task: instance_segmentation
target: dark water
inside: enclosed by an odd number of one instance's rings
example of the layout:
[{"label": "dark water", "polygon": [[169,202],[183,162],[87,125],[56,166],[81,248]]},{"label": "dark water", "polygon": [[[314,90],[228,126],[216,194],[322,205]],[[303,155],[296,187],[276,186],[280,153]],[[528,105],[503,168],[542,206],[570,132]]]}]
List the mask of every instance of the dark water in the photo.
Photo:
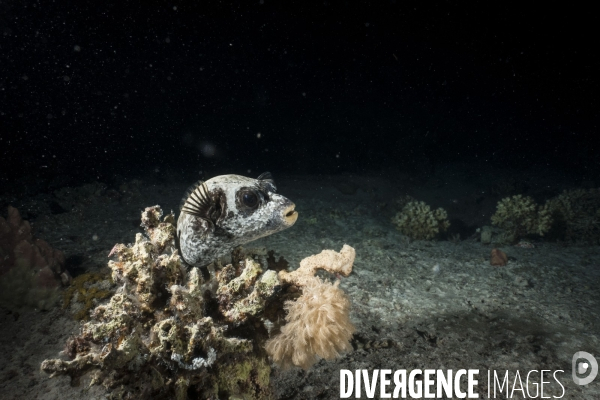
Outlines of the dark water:
[{"label": "dark water", "polygon": [[[571,5],[535,7],[527,5],[404,2],[384,0],[371,2],[254,0],[238,2],[78,1],[30,1],[0,0],[0,216],[11,203],[34,225],[34,232],[67,254],[67,268],[73,277],[104,266],[106,253],[114,243],[132,240],[141,208],[161,202],[165,210],[175,209],[186,186],[198,180],[231,173],[255,177],[271,170],[283,193],[296,201],[300,214],[297,240],[313,251],[353,240],[364,258],[362,266],[367,272],[409,252],[423,252],[405,268],[412,274],[419,262],[426,273],[450,270],[459,277],[467,263],[486,262],[491,246],[482,246],[478,229],[488,225],[500,199],[522,193],[541,205],[566,190],[599,188],[600,56],[597,50],[598,15]],[[546,268],[566,280],[593,282],[582,292],[594,299],[582,310],[580,344],[586,342],[599,322],[590,309],[598,305],[598,244],[600,240],[598,191],[591,191],[581,211],[590,213],[584,228],[558,219],[546,236],[526,237],[535,243],[537,253],[509,247],[509,279],[501,273],[483,284],[487,271],[478,271],[479,289],[497,294],[505,283],[530,288],[549,286],[540,296],[548,303],[558,279],[535,271]],[[396,200],[405,194],[447,211],[451,229],[423,245],[402,239],[389,220],[400,210]],[[324,378],[299,378],[290,374],[272,378],[282,398],[303,398],[303,390],[335,399]],[[373,338],[378,316],[364,312],[353,347],[358,351]],[[19,369],[3,371],[7,383],[15,375],[10,395],[21,396],[28,384]],[[371,368],[386,356],[375,352],[371,364],[360,364],[359,356],[330,367],[336,374],[340,368]],[[516,325],[540,312],[534,295],[510,323]],[[400,344],[406,336],[425,337],[420,328],[412,331],[408,324],[387,336]],[[461,328],[456,328],[455,345],[438,359],[448,366],[463,341]],[[535,345],[506,363],[531,356],[530,367],[542,367]],[[272,242],[296,261],[307,254],[292,253],[292,239]],[[568,287],[565,315],[578,313],[579,301]],[[492,348],[490,359],[507,354],[481,333],[482,348]],[[376,297],[379,287],[362,283],[355,291]],[[423,361],[400,345],[396,358]],[[574,350],[568,347],[552,364],[556,370]],[[53,328],[54,348],[68,334]],[[572,274],[553,271],[567,264],[579,266]],[[44,357],[51,357],[55,349],[47,344]],[[520,276],[521,268],[529,268],[526,279]],[[34,382],[32,392],[45,392]],[[528,333],[515,335],[526,343]],[[284,396],[288,382],[292,395]],[[578,234],[569,237],[568,226]]]},{"label": "dark water", "polygon": [[574,172],[579,180],[592,179],[599,162],[597,142],[599,57],[593,46],[596,16],[579,9],[511,7],[507,5],[464,6],[442,2],[427,6],[391,1],[369,3],[339,2],[210,2],[67,2],[3,1],[0,7],[2,37],[0,57],[0,101],[2,192],[41,191],[91,180],[110,181],[116,175],[198,178],[199,171],[209,174],[268,170],[295,173],[381,172],[393,169],[426,175],[455,161],[520,169],[549,166]]}]

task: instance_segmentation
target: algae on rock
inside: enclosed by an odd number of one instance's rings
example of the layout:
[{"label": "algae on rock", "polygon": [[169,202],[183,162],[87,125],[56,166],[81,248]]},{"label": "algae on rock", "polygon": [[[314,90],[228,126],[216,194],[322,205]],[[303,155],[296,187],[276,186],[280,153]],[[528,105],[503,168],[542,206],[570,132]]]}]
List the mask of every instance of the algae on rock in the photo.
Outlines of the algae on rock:
[{"label": "algae on rock", "polygon": [[111,283],[107,274],[97,273],[85,273],[74,278],[71,284],[63,293],[63,308],[71,310],[76,320],[88,320],[90,311],[97,306],[99,302],[106,299],[112,295],[113,291],[109,289]]}]

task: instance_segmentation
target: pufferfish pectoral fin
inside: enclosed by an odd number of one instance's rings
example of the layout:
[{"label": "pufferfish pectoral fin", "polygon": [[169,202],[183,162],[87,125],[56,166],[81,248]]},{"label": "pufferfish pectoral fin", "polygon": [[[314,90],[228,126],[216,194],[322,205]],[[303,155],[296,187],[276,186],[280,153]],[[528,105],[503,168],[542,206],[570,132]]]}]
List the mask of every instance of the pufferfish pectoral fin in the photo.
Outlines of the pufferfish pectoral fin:
[{"label": "pufferfish pectoral fin", "polygon": [[259,186],[263,189],[267,191],[274,192],[276,192],[276,186],[273,178],[271,173],[269,172],[265,172],[260,175],[257,179],[259,182]]},{"label": "pufferfish pectoral fin", "polygon": [[209,195],[208,188],[205,182],[201,181],[198,181],[187,189],[181,202],[180,211],[185,213],[205,220],[208,224],[208,230],[214,229],[214,224],[210,217],[211,215],[211,210],[215,207]]}]

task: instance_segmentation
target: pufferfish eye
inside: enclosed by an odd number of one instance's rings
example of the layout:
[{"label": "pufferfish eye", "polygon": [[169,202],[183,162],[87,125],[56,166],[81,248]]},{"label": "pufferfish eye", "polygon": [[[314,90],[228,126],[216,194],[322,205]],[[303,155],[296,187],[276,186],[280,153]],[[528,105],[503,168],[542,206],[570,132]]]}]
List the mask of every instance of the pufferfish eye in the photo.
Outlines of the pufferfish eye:
[{"label": "pufferfish eye", "polygon": [[249,207],[250,208],[254,208],[258,207],[259,199],[256,193],[249,191],[242,194],[242,200],[245,206]]}]

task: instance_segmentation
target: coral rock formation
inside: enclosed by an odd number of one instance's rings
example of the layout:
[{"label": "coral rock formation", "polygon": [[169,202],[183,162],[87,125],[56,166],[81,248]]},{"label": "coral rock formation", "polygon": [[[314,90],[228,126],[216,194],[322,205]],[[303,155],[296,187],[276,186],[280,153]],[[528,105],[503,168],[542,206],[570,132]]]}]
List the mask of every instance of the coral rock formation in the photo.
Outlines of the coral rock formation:
[{"label": "coral rock formation", "polygon": [[[266,268],[267,262],[259,255],[239,249],[232,253],[232,263],[222,268],[218,261],[204,269],[186,266],[178,254],[175,243],[174,215],[170,214],[163,218],[161,209],[156,206],[147,208],[142,215],[142,223],[147,235],[137,234],[134,245],[116,245],[110,253],[115,259],[109,261],[113,279],[120,287],[108,302],[95,308],[79,335],[70,339],[63,354],[71,359],[49,359],[42,363],[42,370],[54,374],[68,374],[75,378],[92,370],[96,372],[92,382],[104,384],[111,392],[111,398],[224,398],[267,399],[272,397],[269,381],[270,365],[264,345],[274,324],[266,318],[283,310],[283,299],[298,295],[286,289],[296,287],[279,278],[277,272]],[[323,316],[332,315],[337,319],[327,323],[326,329],[347,338],[352,329],[348,320],[349,302],[338,286],[319,282],[320,293],[333,302],[326,314],[312,311],[311,316],[324,325]],[[336,343],[322,341],[315,355],[328,358],[348,348],[347,339],[338,339]],[[312,285],[302,295],[310,296]],[[351,265],[343,270],[348,273]]]},{"label": "coral rock formation", "polygon": [[58,297],[56,290],[61,284],[68,285],[72,279],[64,267],[65,258],[62,252],[53,248],[43,240],[33,237],[29,222],[22,220],[17,209],[9,205],[7,219],[0,217],[0,301],[10,307],[32,306],[42,309],[46,309],[54,305]]}]

